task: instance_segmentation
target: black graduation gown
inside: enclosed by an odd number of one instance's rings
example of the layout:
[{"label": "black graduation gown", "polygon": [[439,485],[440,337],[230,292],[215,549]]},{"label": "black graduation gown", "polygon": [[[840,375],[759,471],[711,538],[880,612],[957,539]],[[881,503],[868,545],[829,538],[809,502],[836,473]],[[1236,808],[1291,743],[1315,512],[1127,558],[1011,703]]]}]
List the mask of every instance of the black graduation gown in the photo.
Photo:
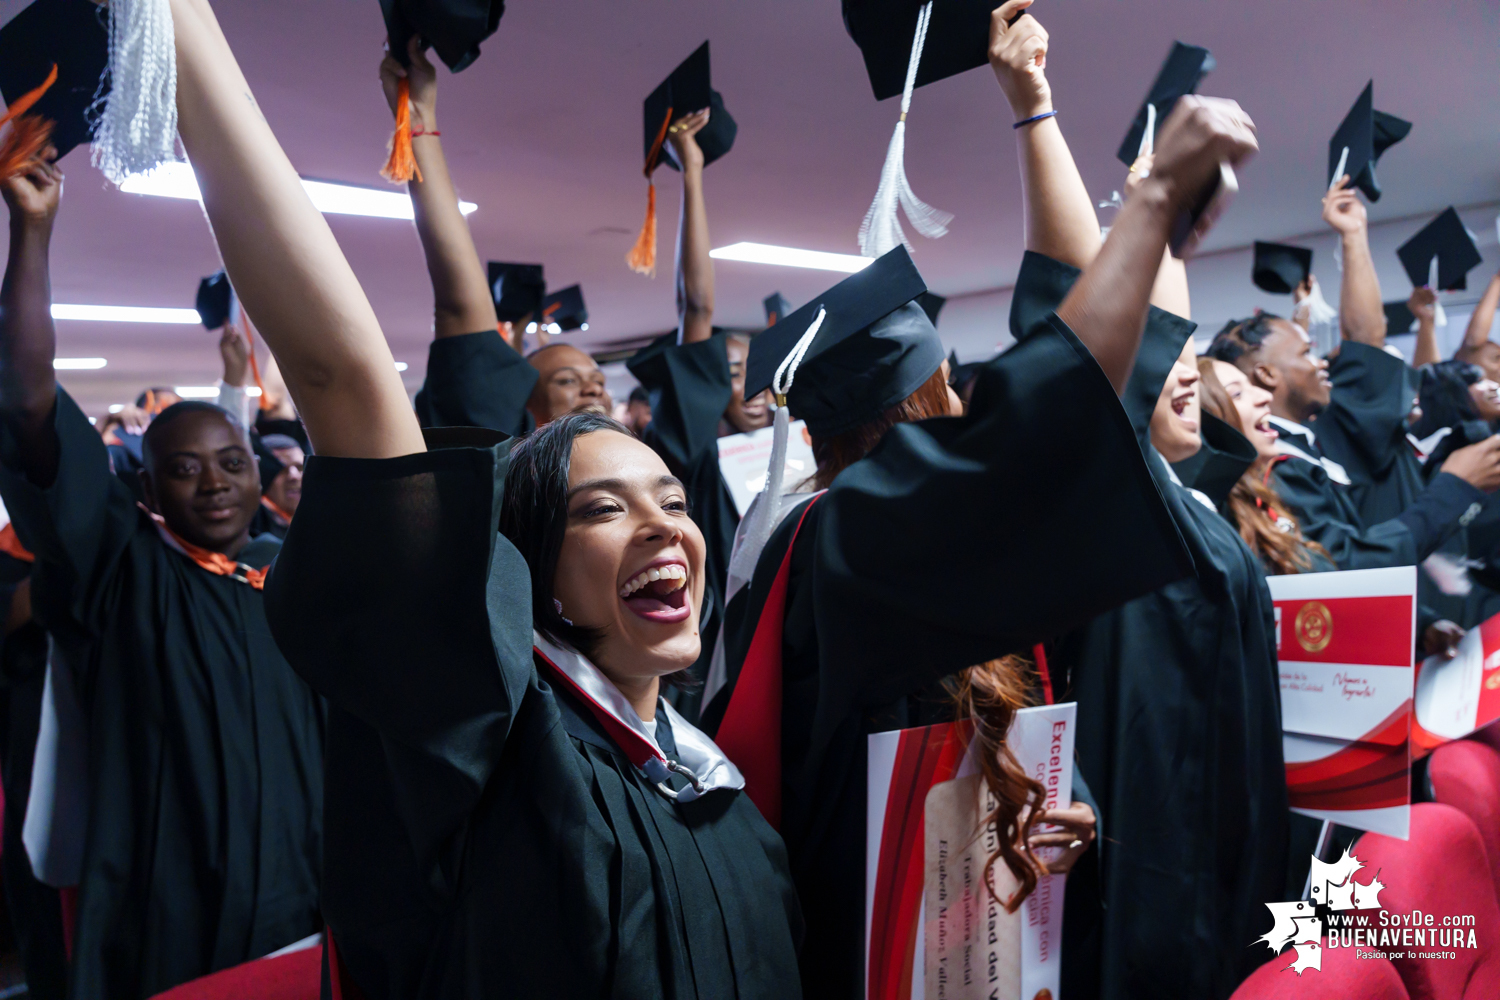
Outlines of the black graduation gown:
[{"label": "black graduation gown", "polygon": [[[387,460],[314,458],[308,462],[302,501],[267,590],[272,627],[290,660],[329,701],[324,908],[340,958],[368,1000],[404,1000],[508,997],[797,998],[796,947],[801,923],[780,839],[741,792],[718,790],[691,804],[671,804],[628,761],[585,710],[538,673],[532,654],[529,573],[521,556],[496,529],[509,447],[454,447]],[[676,752],[664,714],[658,714],[658,740],[669,757]]]},{"label": "black graduation gown", "polygon": [[[627,362],[627,367],[651,395],[652,419],[641,435],[687,488],[691,515],[703,533],[706,545],[704,602],[700,617],[702,625],[702,654],[691,670],[698,681],[704,681],[723,619],[729,562],[740,515],[720,469],[717,441],[720,421],[733,396],[725,334],[716,334],[705,341],[679,345],[675,331],[658,339]],[[697,723],[702,687],[673,692],[673,705],[692,722]]]},{"label": "black graduation gown", "polygon": [[1373,525],[1392,519],[1409,507],[1426,486],[1421,463],[1407,436],[1407,419],[1417,395],[1417,373],[1401,359],[1371,345],[1345,340],[1328,367],[1332,386],[1329,404],[1312,425],[1323,453],[1343,466],[1351,482],[1348,490],[1363,523]]},{"label": "black graduation gown", "polygon": [[429,348],[428,365],[423,386],[414,399],[415,412],[422,427],[486,427],[514,437],[533,430],[535,424],[525,406],[539,377],[537,370],[493,329],[468,334],[434,339]]},{"label": "black graduation gown", "polygon": [[1480,510],[1486,494],[1451,473],[1438,473],[1412,503],[1392,519],[1366,526],[1346,485],[1334,482],[1321,462],[1321,431],[1314,438],[1279,421],[1282,454],[1276,460],[1272,480],[1279,495],[1298,519],[1305,537],[1325,546],[1340,570],[1415,565],[1433,552],[1468,518],[1472,519]]},{"label": "black graduation gown", "polygon": [[[21,469],[10,426],[0,424],[0,489],[22,543],[37,556],[32,593],[36,619],[61,641],[87,653],[72,660],[88,729],[89,814],[77,908],[70,997],[134,999],[274,951],[319,930],[318,859],[321,845],[323,722],[320,702],[278,652],[265,621],[262,594],[244,583],[205,571],[162,541],[153,523],[110,471],[102,442],[68,395],[59,388],[54,421],[61,457],[57,480],[45,490],[32,485]],[[261,537],[240,552],[237,561],[262,568],[277,554],[278,542]]]},{"label": "black graduation gown", "polygon": [[252,518],[250,529],[251,537],[258,537],[262,535],[268,535],[280,540],[284,539],[289,528],[289,522],[273,511],[263,505]]},{"label": "black graduation gown", "polygon": [[[35,878],[22,838],[22,834],[40,720],[48,645],[46,633],[32,620],[0,640],[0,746],[4,746],[0,769],[6,803],[0,864],[5,900],[15,940],[26,973],[27,995],[35,1000],[62,1000],[66,995],[66,962],[59,893]],[[31,574],[32,564],[0,553],[0,621],[7,617],[16,586]]]},{"label": "black graduation gown", "polygon": [[[1140,451],[1135,430],[1097,362],[1064,324],[1051,314],[1034,334],[983,366],[967,416],[897,424],[867,457],[844,470],[807,512],[791,556],[782,643],[782,829],[808,928],[801,969],[805,996],[848,1000],[860,996],[863,979],[867,736],[871,733],[953,717],[952,703],[942,700],[940,679],[975,664],[1021,650],[1191,571],[1183,546]],[[773,534],[759,561],[746,598],[725,624],[729,685],[715,699],[713,716],[721,717],[801,511],[793,511]]]}]

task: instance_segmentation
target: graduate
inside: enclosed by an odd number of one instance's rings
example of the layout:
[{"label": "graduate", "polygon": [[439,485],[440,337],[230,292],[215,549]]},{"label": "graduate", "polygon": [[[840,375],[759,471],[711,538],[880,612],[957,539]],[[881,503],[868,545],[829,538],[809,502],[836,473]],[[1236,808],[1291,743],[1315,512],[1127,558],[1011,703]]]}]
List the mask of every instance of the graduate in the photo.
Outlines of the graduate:
[{"label": "graduate", "polygon": [[[398,110],[398,83],[407,83],[416,174],[406,182],[434,293],[434,333],[424,385],[414,401],[419,418],[425,427],[468,426],[487,427],[508,435],[520,435],[565,413],[581,410],[608,413],[612,405],[599,366],[588,354],[569,344],[549,343],[524,358],[500,332],[494,287],[503,275],[487,281],[446,164],[436,110],[436,70],[419,35],[412,34],[401,53],[387,52],[380,66],[381,83],[393,114]],[[524,328],[531,312],[508,316],[503,327],[517,332]]]},{"label": "graduate", "polygon": [[269,586],[270,617],[280,646],[329,702],[324,910],[331,931],[326,955],[342,994],[381,998],[532,996],[796,997],[800,920],[781,842],[742,793],[739,772],[714,745],[659,699],[659,681],[696,660],[705,543],[686,511],[685,491],[656,454],[603,414],[583,413],[550,422],[515,448],[489,429],[433,429],[429,452],[373,312],[333,237],[249,96],[249,89],[205,0],[174,0],[181,138],[204,184],[204,205],[229,273],[281,366],[314,443],[300,504]]},{"label": "graduate", "polygon": [[[708,582],[700,615],[704,629],[703,655],[692,671],[694,686],[677,691],[673,705],[695,722],[701,705],[702,688],[725,612],[725,586],[736,530],[741,518],[719,465],[718,437],[760,429],[770,424],[769,393],[745,398],[745,366],[749,340],[713,329],[714,281],[703,179],[706,156],[697,138],[723,110],[721,101],[718,113],[708,107],[682,115],[666,128],[666,148],[673,164],[682,172],[683,188],[677,243],[676,279],[679,327],[631,357],[626,366],[651,396],[651,416],[640,436],[688,487],[691,515],[702,531],[708,546]],[[680,66],[674,78],[687,72]]]},{"label": "graduate", "polygon": [[252,523],[251,535],[268,534],[283,540],[300,501],[302,479],[306,456],[300,443],[295,439],[283,434],[260,435],[251,432],[251,444],[256,456],[261,488],[260,509]]},{"label": "graduate", "polygon": [[264,614],[262,583],[279,543],[249,533],[261,489],[245,429],[225,411],[205,402],[178,402],[155,416],[142,439],[142,504],[114,474],[101,439],[52,374],[55,337],[49,309],[48,247],[63,180],[57,168],[39,160],[1,185],[11,216],[11,247],[0,304],[0,490],[21,543],[37,555],[30,593],[36,619],[69,654],[50,669],[69,669],[86,717],[88,808],[80,860],[69,997],[134,999],[276,950],[319,931],[323,708],[273,644]]},{"label": "graduate", "polygon": [[[955,706],[943,679],[995,678],[998,660],[1190,572],[1182,544],[1137,443],[1138,430],[1118,400],[1134,369],[1160,386],[1170,362],[1145,372],[1136,357],[1152,285],[1182,191],[1200,192],[1225,158],[1235,161],[1255,146],[1250,124],[1230,101],[1185,105],[1164,129],[1150,188],[1122,211],[1112,239],[1059,306],[1042,314],[1028,338],[984,366],[967,415],[946,383],[943,352],[930,321],[914,300],[925,288],[899,246],[758,337],[752,346],[747,392],[774,381],[793,414],[807,421],[820,470],[842,467],[817,497],[793,504],[761,552],[742,612],[730,615],[726,645],[731,677],[712,710],[722,717],[715,736],[746,773],[747,785],[785,838],[809,930],[802,954],[803,991],[808,996],[857,997],[863,981],[867,734],[954,718]],[[1035,81],[1025,100],[1049,101],[1039,72],[1046,38],[1029,14],[1006,26],[1027,4],[1010,2],[995,13],[990,57],[1017,115],[1037,136],[1021,138],[1024,169],[1032,144],[1043,161],[1062,139],[1045,107],[1017,108],[1011,77]],[[1036,869],[1026,856],[1025,796],[993,785],[1003,806],[995,818],[1003,860],[1023,886]],[[1085,848],[1084,838],[1069,830],[1065,846]],[[755,710],[757,701],[781,708],[773,714]],[[1088,463],[1060,458],[1088,452]]]},{"label": "graduate", "polygon": [[1483,369],[1488,379],[1500,383],[1500,345],[1489,339],[1497,308],[1500,304],[1500,272],[1489,280],[1467,324],[1464,338],[1454,355],[1454,359],[1477,365]]}]

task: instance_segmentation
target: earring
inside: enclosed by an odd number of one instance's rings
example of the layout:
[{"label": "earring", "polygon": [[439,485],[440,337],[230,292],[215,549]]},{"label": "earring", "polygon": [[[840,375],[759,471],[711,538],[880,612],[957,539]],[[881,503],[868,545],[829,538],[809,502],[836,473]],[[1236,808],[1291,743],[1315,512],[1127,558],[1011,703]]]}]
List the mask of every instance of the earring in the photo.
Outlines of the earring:
[{"label": "earring", "polygon": [[554,605],[557,613],[566,624],[573,627],[574,623],[570,619],[563,615],[563,607],[561,601],[554,597]]}]

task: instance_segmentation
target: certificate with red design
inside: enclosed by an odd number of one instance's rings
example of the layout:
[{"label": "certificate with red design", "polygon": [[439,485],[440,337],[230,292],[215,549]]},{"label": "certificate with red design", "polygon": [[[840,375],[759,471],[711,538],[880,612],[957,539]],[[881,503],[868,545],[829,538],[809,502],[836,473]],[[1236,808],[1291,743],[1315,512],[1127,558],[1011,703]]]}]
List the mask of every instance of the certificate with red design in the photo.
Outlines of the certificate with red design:
[{"label": "certificate with red design", "polygon": [[1428,658],[1419,667],[1416,683],[1413,737],[1419,753],[1427,752],[1444,742],[1461,738],[1500,718],[1500,614],[1468,631],[1459,645],[1456,658],[1449,660],[1439,657]]},{"label": "certificate with red design", "polygon": [[1289,801],[1294,811],[1354,827],[1406,838],[1410,803],[1410,737],[1414,681],[1416,567],[1395,568],[1269,577],[1274,606]]}]

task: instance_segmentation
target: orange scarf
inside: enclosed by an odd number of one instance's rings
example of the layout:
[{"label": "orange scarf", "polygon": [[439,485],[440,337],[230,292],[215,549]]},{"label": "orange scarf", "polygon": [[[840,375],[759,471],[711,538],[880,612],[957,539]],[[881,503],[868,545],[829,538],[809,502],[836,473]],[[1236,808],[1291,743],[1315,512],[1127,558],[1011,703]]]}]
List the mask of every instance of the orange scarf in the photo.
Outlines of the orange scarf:
[{"label": "orange scarf", "polygon": [[285,522],[290,523],[293,515],[281,508],[269,498],[262,494],[261,500],[261,504],[270,511]]},{"label": "orange scarf", "polygon": [[22,562],[31,563],[35,561],[35,556],[24,548],[20,541],[12,523],[7,523],[0,531],[0,552],[9,555]]},{"label": "orange scarf", "polygon": [[164,543],[186,556],[201,568],[213,574],[227,577],[247,584],[257,591],[263,590],[269,567],[257,569],[236,561],[220,553],[203,548],[187,541],[171,530],[160,515],[140,505],[152,518]]}]

